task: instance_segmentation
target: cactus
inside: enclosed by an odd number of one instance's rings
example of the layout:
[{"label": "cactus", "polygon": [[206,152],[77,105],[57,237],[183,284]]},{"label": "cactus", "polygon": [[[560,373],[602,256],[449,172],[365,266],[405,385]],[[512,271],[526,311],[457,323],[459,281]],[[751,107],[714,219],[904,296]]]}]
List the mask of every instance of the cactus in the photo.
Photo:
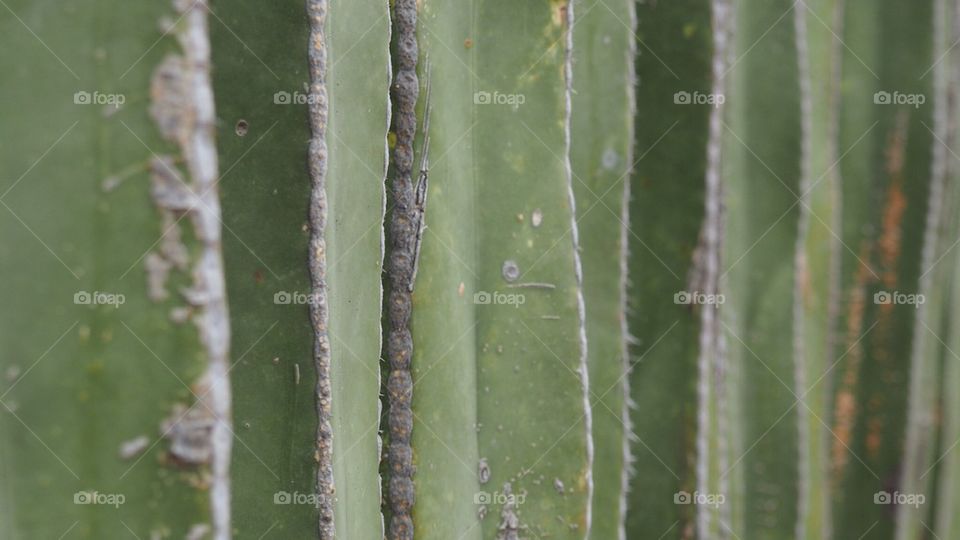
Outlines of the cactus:
[{"label": "cactus", "polygon": [[951,538],[958,536],[960,362],[957,170],[960,6],[949,0],[775,0],[579,1],[311,0],[284,3],[175,1],[144,6],[101,0],[58,4],[9,0],[2,5],[0,184],[3,376],[0,392],[0,535],[4,538],[104,538],[593,539],[666,538],[732,539]]}]

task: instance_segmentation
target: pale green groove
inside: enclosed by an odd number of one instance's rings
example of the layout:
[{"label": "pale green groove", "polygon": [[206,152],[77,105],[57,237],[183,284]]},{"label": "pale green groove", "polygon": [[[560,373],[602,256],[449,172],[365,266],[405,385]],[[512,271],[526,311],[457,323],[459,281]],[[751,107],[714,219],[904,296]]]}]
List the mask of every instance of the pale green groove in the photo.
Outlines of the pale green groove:
[{"label": "pale green groove", "polygon": [[[573,213],[568,196],[570,181],[566,153],[566,45],[569,27],[565,3],[517,5],[500,0],[473,1],[466,17],[462,4],[427,0],[420,11],[421,61],[429,54],[432,80],[429,193],[421,258],[414,295],[413,336],[414,415],[413,445],[417,464],[414,522],[418,537],[428,539],[509,537],[510,513],[516,512],[523,537],[585,538],[589,522],[590,470],[582,361],[581,327],[572,233]],[[501,276],[507,260],[519,265],[519,275],[511,284]],[[490,479],[481,485],[477,470],[482,459],[489,467]],[[523,295],[523,305],[503,305],[508,295]],[[517,106],[484,102],[488,94],[492,100],[524,100]],[[532,283],[551,283],[555,288],[515,286]],[[474,302],[485,298],[490,293],[491,304]]]},{"label": "pale green groove", "polygon": [[[150,195],[149,160],[157,154],[181,154],[176,145],[163,141],[149,112],[151,75],[166,55],[185,53],[174,36],[160,40],[159,18],[177,16],[169,2],[138,3],[82,1],[67,3],[8,0],[0,8],[0,47],[17,53],[0,55],[2,101],[0,108],[0,269],[2,275],[0,321],[2,387],[0,391],[0,481],[0,536],[14,540],[40,538],[119,538],[166,529],[172,537],[183,537],[196,525],[211,526],[211,492],[191,486],[209,466],[173,465],[160,425],[177,404],[191,406],[201,390],[190,388],[208,368],[208,357],[193,323],[175,324],[169,318],[172,308],[187,306],[178,288],[192,285],[189,272],[174,271],[166,284],[170,296],[158,302],[149,300],[142,257],[163,234],[161,216]],[[122,107],[75,103],[75,92],[124,95]],[[74,504],[80,490],[125,497],[122,505]],[[74,294],[98,292],[125,295],[123,304],[76,304]],[[190,249],[189,270],[204,252],[188,217],[179,224]],[[127,459],[119,455],[122,443],[145,436],[148,446]],[[112,191],[104,191],[103,180],[122,171],[128,173]],[[177,166],[195,187],[199,179],[187,169],[195,160]]]},{"label": "pale green groove", "polygon": [[[937,468],[930,472],[937,475],[938,488],[934,511],[936,521],[928,524],[940,539],[960,537],[960,495],[957,490],[960,485],[960,454],[955,446],[960,439],[960,357],[956,356],[960,348],[960,330],[957,323],[960,318],[960,283],[955,276],[960,264],[960,253],[950,255],[953,277],[947,302],[945,316],[948,322],[943,328],[950,328],[946,339],[943,384],[944,395],[941,402],[942,422],[940,444],[936,449]],[[951,165],[949,178],[956,181],[957,169],[955,165]],[[951,146],[956,148],[956,139],[950,141]],[[958,79],[954,78],[951,82],[956,83]]]},{"label": "pale green groove", "polygon": [[571,166],[581,242],[586,316],[594,447],[592,517],[592,538],[625,538],[626,490],[628,477],[630,424],[626,397],[629,393],[625,319],[627,216],[630,171],[633,163],[634,67],[635,41],[633,30],[623,22],[636,20],[634,1],[601,0],[605,5],[586,9],[584,1],[574,3],[573,60],[573,80]]},{"label": "pale green groove", "polygon": [[[938,492],[934,510],[935,521],[929,525],[941,539],[960,537],[960,495],[957,490],[960,485],[960,452],[954,451],[956,442],[960,440],[960,358],[956,355],[960,348],[960,282],[955,275],[960,267],[960,254],[949,253],[953,267],[947,302],[945,302],[944,327],[949,329],[945,338],[945,350],[942,380],[943,395],[940,404],[941,416],[940,444],[936,451]],[[951,100],[956,100],[960,91],[960,70],[954,69],[949,76],[947,94]],[[955,160],[948,160],[947,172],[948,192],[957,192],[956,182],[960,171]],[[955,5],[951,22],[952,35],[960,35],[960,11]],[[952,150],[956,153],[959,138],[955,127],[946,142]],[[949,118],[955,120],[960,114],[960,110],[952,108]],[[950,199],[956,203],[960,196],[950,195]],[[956,53],[947,56],[948,61],[952,61]],[[953,211],[960,211],[955,205]]]},{"label": "pale green groove", "polygon": [[725,230],[721,290],[726,295],[721,326],[729,353],[730,376],[731,426],[736,426],[729,467],[720,473],[721,479],[733,475],[728,502],[738,514],[731,518],[729,537],[761,540],[794,537],[798,530],[799,459],[800,455],[793,334],[795,282],[794,260],[797,250],[803,150],[802,137],[800,81],[796,14],[791,11],[802,7],[790,1],[746,0],[735,5],[736,33],[733,46],[735,61],[729,71],[727,113],[723,130],[724,146]]},{"label": "pale green groove", "polygon": [[836,161],[834,131],[837,60],[833,33],[838,33],[836,0],[817,0],[798,5],[795,11],[801,83],[803,124],[801,191],[802,200],[794,288],[795,392],[802,403],[798,405],[800,452],[797,531],[796,538],[814,540],[829,538],[829,498],[823,495],[828,488],[828,443],[831,436],[820,419],[828,419],[826,383],[833,362],[830,344],[832,314],[835,309],[831,277],[836,264],[833,231],[839,229],[836,198],[837,180],[832,162]]},{"label": "pale green groove", "polygon": [[[418,19],[422,67],[429,53],[433,83],[431,91],[430,160],[428,206],[418,273],[413,294],[412,336],[415,344],[412,371],[414,382],[413,410],[415,417],[412,444],[415,454],[416,503],[413,511],[414,527],[418,538],[479,540],[482,536],[475,499],[481,488],[476,475],[480,457],[476,437],[478,392],[476,366],[476,316],[472,285],[476,264],[477,239],[474,158],[474,113],[472,95],[475,86],[465,65],[471,65],[471,51],[462,45],[463,40],[471,37],[471,18],[462,15],[460,2],[449,0],[428,0],[423,3]],[[489,484],[482,489],[493,491]]]},{"label": "pale green groove", "polygon": [[389,125],[388,89],[390,78],[389,51],[390,21],[387,4],[372,0],[330,0],[327,27],[328,62],[327,89],[330,105],[327,130],[328,165],[326,181],[328,212],[326,235],[327,278],[331,361],[330,376],[332,389],[331,422],[333,430],[334,520],[338,538],[379,540],[383,535],[379,470],[380,372],[381,331],[380,318],[382,301],[381,276],[383,253],[384,182],[387,159],[386,133]]},{"label": "pale green groove", "polygon": [[[953,21],[955,6],[950,6],[948,0],[935,0],[932,23],[934,30],[931,63],[937,62],[929,74],[933,77],[933,125],[929,126],[935,138],[932,148],[930,182],[920,275],[917,292],[925,296],[925,302],[918,307],[913,326],[910,356],[910,386],[902,474],[898,490],[906,494],[919,495],[932,502],[935,488],[935,461],[937,457],[938,417],[942,399],[938,382],[942,377],[943,358],[947,352],[942,346],[941,330],[946,329],[944,295],[939,292],[946,290],[955,279],[956,268],[945,251],[954,245],[957,229],[952,198],[957,192],[954,186],[947,187],[951,147],[947,146],[954,139],[951,119],[955,117],[956,108],[948,100],[955,67],[949,49],[955,40]],[[913,506],[905,504],[897,506],[895,538],[899,540],[918,540],[926,537],[934,512],[933,505]],[[948,57],[938,62],[944,53]]]}]

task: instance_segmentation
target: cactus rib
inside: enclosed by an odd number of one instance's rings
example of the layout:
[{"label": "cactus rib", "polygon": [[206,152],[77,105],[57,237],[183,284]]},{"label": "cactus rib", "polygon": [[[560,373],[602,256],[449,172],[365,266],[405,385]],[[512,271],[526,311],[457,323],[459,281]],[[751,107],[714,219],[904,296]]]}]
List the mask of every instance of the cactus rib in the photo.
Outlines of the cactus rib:
[{"label": "cactus rib", "polygon": [[316,436],[317,466],[316,477],[318,498],[318,532],[321,540],[332,540],[335,536],[333,500],[335,489],[333,466],[333,438],[331,419],[330,343],[328,329],[328,309],[326,285],[327,271],[325,234],[327,219],[326,177],[328,151],[326,137],[328,114],[328,100],[326,84],[328,55],[325,28],[328,6],[327,0],[307,0],[307,7],[310,29],[308,52],[310,69],[309,116],[312,135],[309,144],[309,172],[312,182],[309,213],[310,227],[309,263],[312,285],[313,302],[309,305],[314,332],[314,359],[316,368],[316,384],[315,395],[318,422]]}]

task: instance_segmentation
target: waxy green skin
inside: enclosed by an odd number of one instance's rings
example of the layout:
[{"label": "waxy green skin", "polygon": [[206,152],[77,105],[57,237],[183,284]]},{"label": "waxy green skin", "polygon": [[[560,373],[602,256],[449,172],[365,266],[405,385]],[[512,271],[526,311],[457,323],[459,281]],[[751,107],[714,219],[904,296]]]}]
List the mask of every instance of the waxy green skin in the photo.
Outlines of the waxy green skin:
[{"label": "waxy green skin", "polygon": [[704,215],[707,127],[711,107],[674,104],[674,94],[680,91],[708,93],[711,87],[710,64],[712,49],[710,2],[698,0],[638,5],[638,37],[645,46],[638,46],[636,74],[640,83],[636,89],[636,136],[629,213],[629,332],[635,341],[631,349],[630,389],[632,402],[631,419],[635,439],[626,521],[628,538],[665,535],[671,537],[692,532],[695,521],[695,506],[674,504],[674,493],[695,491],[695,453],[697,406],[696,384],[700,313],[694,306],[674,304],[674,294],[688,289],[688,279]]},{"label": "waxy green skin", "polygon": [[[173,35],[161,39],[160,18],[176,16],[169,2],[131,4],[111,1],[29,2],[7,1],[0,22],[2,48],[17,53],[0,55],[3,72],[0,137],[0,272],[3,276],[0,337],[3,346],[0,421],[0,481],[0,536],[7,538],[120,538],[132,533],[146,539],[155,530],[183,538],[192,525],[209,521],[209,492],[190,484],[198,480],[201,470],[171,464],[159,426],[176,404],[192,404],[191,386],[207,364],[193,323],[175,324],[168,318],[171,308],[186,305],[177,289],[189,285],[189,277],[176,271],[166,285],[171,297],[162,303],[148,300],[143,258],[163,233],[160,216],[150,197],[147,164],[154,154],[175,154],[175,148],[162,140],[148,112],[150,76],[165,55],[180,52]],[[74,295],[81,292],[124,295],[117,306],[75,304]],[[75,92],[123,95],[124,105],[76,104]],[[75,504],[76,493],[97,491],[102,497],[123,496],[122,505]],[[149,447],[127,460],[119,456],[121,444],[141,436],[148,437]],[[103,180],[118,175],[125,178],[113,191],[104,191]],[[188,247],[195,247],[188,218],[181,223]]]},{"label": "waxy green skin", "polygon": [[[565,137],[566,106],[565,53],[567,26],[561,3],[517,5],[496,1],[472,2],[464,18],[464,8],[428,0],[420,11],[421,66],[427,53],[432,67],[431,161],[426,230],[414,295],[413,336],[414,416],[413,446],[417,465],[417,502],[413,512],[417,536],[424,538],[492,538],[498,535],[507,482],[516,496],[521,534],[579,539],[587,535],[590,479],[588,413],[585,409],[574,248]],[[505,261],[517,263],[521,274],[512,284],[501,275]],[[480,458],[490,466],[490,479],[481,485],[477,476]],[[497,104],[495,99],[524,95],[523,104]],[[532,282],[552,284],[553,288],[510,288]],[[474,302],[474,294],[491,293],[490,304]],[[523,295],[523,303],[504,304],[507,295]],[[477,527],[481,504],[490,495],[483,519]],[[542,214],[542,222],[533,220],[536,209]]]},{"label": "waxy green skin", "polygon": [[732,534],[766,540],[793,536],[797,521],[799,445],[793,346],[794,262],[800,212],[801,107],[796,32],[790,1],[737,3],[732,59],[727,68],[729,100],[726,105],[723,135],[723,184],[725,191],[725,232],[720,287],[725,296],[721,326],[727,345],[728,386],[732,431],[729,447],[729,462],[719,474],[729,479]]},{"label": "waxy green skin", "polygon": [[[317,534],[317,512],[312,504],[273,504],[275,492],[314,494],[316,410],[312,328],[307,303],[276,304],[273,295],[284,292],[309,295],[307,207],[310,192],[306,148],[309,137],[306,102],[276,103],[276,91],[306,97],[308,23],[305,9],[297,3],[268,11],[252,1],[217,5],[223,24],[213,27],[217,100],[220,111],[220,154],[225,167],[237,163],[222,187],[225,221],[225,257],[236,355],[246,353],[232,371],[237,435],[245,444],[235,444],[233,482],[235,526],[238,536],[274,535],[311,538]],[[381,538],[378,430],[383,191],[386,155],[388,52],[386,7],[373,2],[330,2],[327,33],[329,116],[327,130],[328,162],[326,180],[328,207],[326,246],[331,372],[335,499],[334,518],[338,537]],[[249,132],[240,138],[233,129],[240,118],[249,122]],[[239,51],[235,33],[243,38],[252,51]],[[266,33],[259,30],[264,24],[278,31]],[[351,68],[355,61],[367,67],[363,71]]]},{"label": "waxy green skin", "polygon": [[[927,302],[922,307],[877,305],[877,292],[915,293],[927,271],[922,255],[937,144],[960,154],[955,133],[937,142],[935,104],[943,76],[955,87],[955,51],[936,64],[955,39],[954,7],[943,0],[736,1],[720,133],[724,214],[718,308],[676,304],[674,293],[697,291],[699,234],[705,218],[709,105],[675,103],[676,92],[711,93],[715,1],[572,3],[573,28],[566,3],[422,0],[418,25],[422,91],[431,65],[430,161],[426,224],[412,302],[416,538],[618,538],[684,538],[695,537],[699,517],[717,538],[923,538],[927,526],[942,538],[957,537],[960,383],[955,240],[960,189],[945,191]],[[16,54],[0,55],[0,204],[0,343],[0,537],[18,538],[185,537],[193,526],[211,521],[203,468],[172,461],[159,428],[174,406],[187,403],[207,362],[193,324],[170,320],[190,276],[174,271],[165,302],[148,300],[143,258],[161,236],[162,222],[149,193],[148,161],[156,154],[175,154],[148,114],[152,70],[178,46],[157,27],[173,7],[87,0],[70,4],[9,0],[0,12],[0,41]],[[210,26],[223,211],[223,245],[232,332],[233,446],[231,485],[234,537],[318,537],[318,510],[301,502],[316,491],[317,379],[309,305],[281,300],[310,293],[308,142],[309,23],[302,1],[270,5],[243,0],[212,5]],[[339,537],[377,540],[383,536],[382,490],[391,478],[380,445],[384,186],[388,148],[391,21],[387,3],[333,0],[328,6],[326,249],[331,365],[335,529]],[[698,394],[702,309],[717,309],[725,350],[705,351],[718,360],[708,400]],[[875,505],[874,494],[899,490],[927,496],[920,508]],[[726,497],[718,508],[674,502],[702,484]],[[78,91],[125,96],[120,108],[73,103]],[[876,104],[876,91],[927,96],[920,107]],[[122,294],[118,307],[74,304],[80,291]],[[80,490],[124,497],[118,506],[73,503]],[[142,454],[121,458],[120,445],[142,435],[149,441]],[[427,149],[424,133],[417,133],[415,164]],[[623,318],[635,343],[625,360]],[[958,164],[948,155],[947,184],[954,184]],[[187,248],[199,249],[189,226],[183,227]],[[911,430],[909,416],[936,421]],[[107,177],[123,178],[113,191],[101,187]],[[620,504],[628,465],[627,512]]]}]

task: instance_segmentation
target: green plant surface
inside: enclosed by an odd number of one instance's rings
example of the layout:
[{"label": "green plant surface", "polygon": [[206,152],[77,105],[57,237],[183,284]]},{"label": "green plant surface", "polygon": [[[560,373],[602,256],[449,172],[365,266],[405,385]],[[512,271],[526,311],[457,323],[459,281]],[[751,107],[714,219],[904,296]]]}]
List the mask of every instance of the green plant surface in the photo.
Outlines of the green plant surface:
[{"label": "green plant surface", "polygon": [[793,345],[795,258],[797,245],[802,147],[801,105],[796,30],[791,1],[747,1],[736,4],[734,49],[725,77],[729,77],[727,109],[723,128],[724,146],[725,232],[721,284],[725,299],[721,324],[726,344],[726,361],[730,375],[732,437],[729,459],[719,477],[729,479],[730,493],[727,503],[732,505],[731,537],[766,539],[792,537],[797,526],[800,446]]},{"label": "green plant surface", "polygon": [[[232,170],[223,180],[224,218],[228,234],[225,243],[235,352],[243,354],[231,373],[235,390],[235,421],[242,444],[235,444],[233,494],[236,534],[240,537],[317,537],[318,511],[315,507],[317,406],[314,394],[317,377],[313,354],[314,331],[309,318],[309,302],[313,301],[308,264],[308,205],[311,187],[307,166],[309,75],[307,67],[308,23],[305,7],[296,3],[268,11],[252,1],[223,4],[214,13],[223,22],[213,28],[222,163]],[[379,379],[382,242],[387,119],[388,53],[387,7],[374,2],[332,2],[328,6],[326,79],[330,109],[326,135],[328,154],[325,191],[329,210],[325,230],[332,394],[330,423],[333,430],[334,525],[338,538],[382,538],[378,465]],[[242,119],[249,130],[241,137],[235,128]],[[351,67],[359,62],[367,68],[360,70]]]},{"label": "green plant surface", "polygon": [[950,57],[950,48],[956,37],[954,18],[955,7],[942,0],[935,0],[933,7],[934,45],[931,52],[932,93],[929,97],[933,123],[926,126],[934,136],[930,165],[929,192],[917,290],[924,302],[917,306],[911,342],[908,405],[903,461],[898,491],[918,499],[922,496],[924,504],[902,504],[897,506],[895,537],[902,540],[926,538],[937,519],[937,505],[925,503],[936,501],[938,492],[952,489],[949,483],[938,483],[941,445],[950,445],[957,438],[945,439],[940,434],[948,432],[941,420],[943,413],[941,409],[947,387],[942,383],[946,367],[954,360],[946,344],[950,338],[953,321],[950,315],[949,292],[956,275],[955,258],[950,255],[959,225],[957,189],[953,181],[955,168],[951,145],[955,146],[956,132],[950,120],[956,116],[955,96],[957,71]]},{"label": "green plant surface", "polygon": [[626,519],[628,538],[689,536],[695,532],[695,506],[674,504],[674,493],[696,491],[697,391],[697,365],[701,312],[698,306],[675,304],[674,295],[691,289],[690,277],[699,273],[694,260],[705,215],[704,199],[710,107],[675,104],[675,92],[710,92],[712,51],[711,2],[700,0],[638,4],[637,100],[636,139],[630,200],[629,275],[629,329],[632,336],[630,386],[632,402],[633,459]]},{"label": "green plant surface", "polygon": [[[957,487],[960,483],[960,453],[954,451],[956,442],[960,437],[960,383],[960,364],[955,353],[960,345],[960,335],[956,324],[960,302],[960,288],[954,280],[949,293],[949,308],[947,317],[951,325],[946,342],[947,354],[943,367],[943,396],[939,405],[943,420],[936,457],[939,461],[936,465],[935,473],[938,482],[935,506],[935,521],[927,524],[939,538],[951,538],[960,533],[960,522],[957,518],[958,500]],[[957,254],[951,254],[952,264],[957,266]],[[955,166],[951,166],[952,177],[956,177]]]},{"label": "green plant surface", "polygon": [[[565,132],[567,121],[566,55],[569,26],[562,3],[519,5],[490,0],[464,5],[435,1],[423,2],[419,20],[421,67],[429,55],[432,79],[429,190],[421,259],[413,296],[413,397],[416,504],[412,515],[419,538],[508,538],[517,533],[524,537],[583,538],[588,534],[591,479],[589,416],[585,403],[585,380],[576,255]],[[511,99],[514,105],[497,103],[495,99]]]},{"label": "green plant surface", "polygon": [[628,369],[626,315],[626,245],[629,235],[627,209],[633,150],[635,36],[629,22],[636,18],[633,1],[620,1],[592,7],[583,2],[574,2],[573,59],[574,68],[571,131],[571,160],[578,226],[582,240],[583,287],[586,304],[588,359],[591,389],[589,398],[593,414],[594,461],[593,465],[592,538],[625,538],[624,523],[626,511],[627,468],[629,461]]},{"label": "green plant surface", "polygon": [[[305,93],[307,28],[306,11],[296,4],[265,12],[252,2],[236,2],[216,5],[217,23],[212,27],[215,73],[214,87],[218,104],[218,149],[225,173],[221,180],[226,237],[224,246],[233,331],[234,365],[230,374],[234,392],[234,415],[238,444],[234,445],[232,487],[235,535],[257,537],[266,535],[313,537],[316,533],[317,511],[311,504],[275,504],[275,493],[314,494],[313,440],[317,420],[312,389],[316,376],[311,347],[313,334],[306,303],[294,303],[293,294],[302,298],[310,293],[305,226],[310,188],[306,167],[306,141],[309,137],[305,105],[275,105],[274,92]],[[274,294],[290,294],[290,305],[275,301]],[[244,137],[237,134],[237,124],[242,121],[249,127]],[[261,33],[263,27],[273,28],[277,33]],[[294,380],[297,368],[301,374],[299,384]]]},{"label": "green plant surface", "polygon": [[379,370],[381,333],[380,322],[382,292],[380,284],[383,255],[384,178],[386,173],[387,153],[389,62],[389,16],[387,6],[375,1],[338,0],[331,2],[328,35],[330,47],[327,82],[330,98],[330,114],[327,139],[330,154],[327,175],[328,218],[327,248],[333,395],[334,471],[336,494],[335,518],[338,537],[381,539],[379,464],[380,382]]},{"label": "green plant surface", "polygon": [[[899,489],[904,456],[912,344],[918,310],[911,304],[877,302],[876,294],[917,294],[920,276],[926,272],[921,257],[927,220],[934,139],[932,132],[933,76],[926,72],[937,58],[932,49],[933,2],[907,2],[887,0],[867,15],[862,2],[846,2],[842,37],[846,44],[838,147],[847,154],[840,163],[843,208],[841,297],[843,301],[838,329],[838,364],[835,370],[832,457],[834,468],[834,536],[840,538],[867,534],[866,538],[889,538],[893,536],[895,508],[874,502],[876,494]],[[909,95],[924,94],[927,103],[919,106],[874,103],[876,91]]]},{"label": "green plant surface", "polygon": [[[167,299],[150,300],[144,262],[169,230],[151,196],[150,160],[159,155],[180,155],[179,149],[163,140],[149,112],[151,76],[165,56],[182,53],[173,32],[164,38],[158,26],[161,17],[177,18],[170,2],[132,3],[108,1],[32,2],[13,0],[3,3],[0,31],[3,50],[18,53],[0,55],[3,70],[0,137],[0,271],[3,275],[0,338],[3,345],[0,427],[1,536],[5,538],[145,538],[161,533],[183,538],[193,526],[210,523],[208,465],[176,464],[161,426],[178,405],[190,406],[202,391],[196,383],[208,364],[194,324],[172,322],[171,311],[187,304],[179,289],[190,285],[189,271],[173,270],[166,283]],[[180,223],[191,265],[200,250],[189,218]],[[99,304],[83,302],[83,294],[101,293]],[[89,92],[90,101],[75,102],[76,92]],[[100,501],[106,504],[76,504],[75,498]]]},{"label": "green plant surface", "polygon": [[839,52],[843,47],[834,35],[839,29],[839,12],[836,0],[819,0],[806,3],[806,9],[796,10],[798,36],[803,40],[798,48],[803,129],[800,195],[802,200],[794,286],[794,336],[795,386],[800,426],[798,514],[797,538],[812,540],[829,537],[830,525],[829,468],[829,447],[833,439],[827,428],[829,384],[834,355],[835,326],[839,300],[836,293],[840,244],[834,231],[839,231],[839,181],[835,165],[839,157],[836,142],[837,103],[839,96]]}]

